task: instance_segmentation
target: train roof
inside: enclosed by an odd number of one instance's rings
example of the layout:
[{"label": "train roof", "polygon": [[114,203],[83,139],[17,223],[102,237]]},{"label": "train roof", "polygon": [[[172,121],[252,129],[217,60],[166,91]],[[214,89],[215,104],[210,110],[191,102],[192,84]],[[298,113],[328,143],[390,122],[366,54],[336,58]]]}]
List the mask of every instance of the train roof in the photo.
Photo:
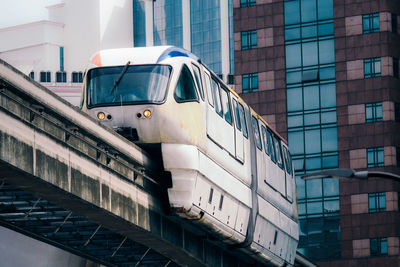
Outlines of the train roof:
[{"label": "train roof", "polygon": [[182,48],[171,46],[155,46],[153,47],[146,47],[126,48],[112,49],[102,50],[98,52],[91,57],[90,62],[91,63],[98,67],[103,66],[125,65],[129,60],[133,64],[155,64],[160,63],[166,59],[170,58],[179,57],[185,57],[190,58],[198,62],[201,62],[199,58],[190,52]]}]

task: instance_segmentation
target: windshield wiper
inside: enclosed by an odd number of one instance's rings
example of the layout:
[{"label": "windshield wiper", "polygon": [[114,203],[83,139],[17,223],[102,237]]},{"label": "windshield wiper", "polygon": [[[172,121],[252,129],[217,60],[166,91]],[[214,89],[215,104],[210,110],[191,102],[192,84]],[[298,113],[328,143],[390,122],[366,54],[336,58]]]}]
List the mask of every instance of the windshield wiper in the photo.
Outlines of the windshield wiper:
[{"label": "windshield wiper", "polygon": [[130,64],[130,61],[128,61],[124,67],[124,68],[117,79],[114,81],[114,85],[111,91],[111,95],[113,93],[116,88],[119,84],[122,78],[126,72]]}]

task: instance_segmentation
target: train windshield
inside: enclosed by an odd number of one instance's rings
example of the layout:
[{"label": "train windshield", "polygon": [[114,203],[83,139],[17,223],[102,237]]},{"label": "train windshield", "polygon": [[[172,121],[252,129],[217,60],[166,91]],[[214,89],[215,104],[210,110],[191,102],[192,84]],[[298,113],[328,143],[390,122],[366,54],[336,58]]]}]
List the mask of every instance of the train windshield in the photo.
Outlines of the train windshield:
[{"label": "train windshield", "polygon": [[164,65],[138,65],[134,66],[128,66],[106,67],[96,68],[89,71],[87,77],[87,85],[88,107],[101,106],[106,106],[128,104],[135,104],[152,103],[157,104],[162,103],[165,99],[170,75],[172,67]]}]

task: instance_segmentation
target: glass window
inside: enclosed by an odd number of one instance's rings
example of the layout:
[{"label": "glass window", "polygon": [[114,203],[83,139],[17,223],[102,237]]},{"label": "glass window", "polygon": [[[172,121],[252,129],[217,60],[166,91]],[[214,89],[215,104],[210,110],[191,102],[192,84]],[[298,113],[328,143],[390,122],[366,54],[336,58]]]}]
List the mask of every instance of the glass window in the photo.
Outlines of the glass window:
[{"label": "glass window", "polygon": [[323,128],[322,131],[322,152],[325,152],[336,151],[338,147],[338,141],[337,132],[337,128],[335,127],[331,127],[333,128]]},{"label": "glass window", "polygon": [[300,10],[299,0],[295,0],[293,1],[285,1],[284,4],[285,21],[285,25],[296,24],[300,22],[300,14],[299,10]]},{"label": "glass window", "polygon": [[295,155],[304,154],[304,132],[302,131],[296,131],[294,132],[289,132],[288,135],[288,140],[290,145],[291,151],[292,154]]},{"label": "glass window", "polygon": [[306,186],[307,198],[318,198],[322,197],[322,179],[312,179],[306,181]]},{"label": "glass window", "polygon": [[335,57],[334,40],[332,39],[328,40],[319,41],[319,64],[323,64],[334,63],[335,61]]},{"label": "glass window", "polygon": [[196,89],[192,74],[191,73],[189,69],[186,65],[183,65],[181,72],[181,74],[176,87],[174,96],[177,101],[180,102],[194,101],[198,100],[198,95],[197,97]]},{"label": "glass window", "polygon": [[395,14],[391,14],[391,18],[392,32],[396,34],[397,34],[398,30],[398,22],[397,15]]},{"label": "glass window", "polygon": [[144,47],[146,44],[146,27],[145,18],[145,2],[138,0],[134,0],[133,3],[133,17],[134,21],[133,25],[134,41],[134,47]]},{"label": "glass window", "polygon": [[294,88],[288,88],[287,91],[287,108],[289,112],[292,111],[298,111],[303,110],[303,91],[301,87],[298,87]]},{"label": "glass window", "polygon": [[218,83],[213,79],[212,80],[212,84],[214,100],[215,108],[216,112],[222,117],[223,116],[223,112],[221,103],[221,99],[220,96]]},{"label": "glass window", "polygon": [[242,104],[240,103],[238,103],[239,112],[241,124],[243,125],[243,133],[244,137],[246,137],[247,139],[248,135],[247,122],[245,117],[244,108]]},{"label": "glass window", "polygon": [[250,74],[246,74],[242,75],[242,91],[243,93],[247,93],[251,92],[258,91],[258,75],[257,73],[254,73]]},{"label": "glass window", "polygon": [[272,133],[268,130],[267,132],[268,146],[268,150],[271,157],[271,160],[276,163],[276,153],[274,149],[273,137]]},{"label": "glass window", "polygon": [[362,19],[363,21],[363,33],[366,34],[375,32],[379,32],[379,13],[375,13],[371,14],[367,14],[363,15]]},{"label": "glass window", "polygon": [[333,0],[317,0],[318,10],[318,20],[331,19],[333,18]]},{"label": "glass window", "polygon": [[370,240],[370,252],[371,256],[375,256],[386,255],[388,254],[387,239],[388,238],[373,238],[371,239]]},{"label": "glass window", "polygon": [[240,0],[240,7],[244,7],[255,6],[256,4],[256,0]]},{"label": "glass window", "polygon": [[214,102],[213,93],[211,86],[211,82],[210,77],[206,72],[205,74],[205,82],[207,90],[208,101],[211,106],[214,106]]},{"label": "glass window", "polygon": [[198,66],[194,64],[192,64],[195,76],[196,82],[198,86],[201,98],[202,98],[203,101],[204,99],[204,92],[202,84],[200,70]]},{"label": "glass window", "polygon": [[29,77],[34,80],[35,79],[35,75],[34,71],[32,71],[29,73]]},{"label": "glass window", "polygon": [[364,77],[367,78],[376,77],[381,76],[381,58],[370,58],[368,59],[364,59]]},{"label": "glass window", "polygon": [[[168,83],[172,68],[165,65],[136,65],[134,66],[129,66],[124,73],[125,66],[106,67],[96,68],[89,71],[87,75],[88,99],[88,106],[108,106],[125,104],[162,103],[165,99]],[[195,89],[193,80],[187,67],[185,71],[182,72],[180,80],[177,87],[181,87],[187,78],[189,79],[193,90]],[[187,90],[187,88],[178,88],[180,96],[185,97],[180,90]],[[195,90],[190,94],[197,98]],[[114,85],[119,78],[119,82],[117,86]],[[190,75],[189,77],[181,77],[184,75]]]},{"label": "glass window", "polygon": [[[304,88],[304,110],[309,110],[316,109],[320,107],[319,98],[320,100],[319,91],[319,87],[317,86],[307,86],[305,87]],[[299,100],[298,98],[297,101]]]},{"label": "glass window", "polygon": [[276,155],[277,163],[279,167],[283,169],[283,162],[281,148],[280,141],[274,134],[274,144]]},{"label": "glass window", "polygon": [[269,155],[270,153],[268,148],[269,146],[268,147],[267,131],[264,125],[261,125],[262,138],[264,145],[264,149],[266,154]]},{"label": "glass window", "polygon": [[56,82],[65,83],[66,81],[66,72],[65,72],[60,71],[56,72]]},{"label": "glass window", "polygon": [[306,154],[319,153],[321,152],[321,136],[319,128],[314,130],[306,130],[305,133],[305,149]]},{"label": "glass window", "polygon": [[331,83],[329,84],[325,84],[320,86],[321,96],[321,106],[322,108],[326,108],[335,107],[336,105],[336,85],[335,83]]},{"label": "glass window", "polygon": [[292,45],[287,45],[285,46],[286,60],[286,68],[292,68],[299,67],[301,66],[302,58],[301,60],[302,53],[301,48],[301,44],[290,44]]},{"label": "glass window", "polygon": [[250,49],[257,48],[257,31],[255,30],[250,30],[252,31],[247,31],[241,32],[241,48],[242,50],[246,50]]},{"label": "glass window", "polygon": [[370,193],[368,194],[369,202],[369,211],[370,213],[381,212],[386,211],[386,193],[384,192],[380,192],[382,193]]},{"label": "glass window", "polygon": [[81,72],[72,72],[71,79],[72,77],[72,83],[82,83],[83,81],[83,73]]},{"label": "glass window", "polygon": [[[221,1],[209,0],[190,0],[190,19],[190,30],[191,52],[200,57],[202,61],[216,73],[222,73],[222,66],[221,59],[222,55],[221,34],[221,17],[220,13],[221,7],[220,5]],[[175,4],[175,3],[181,7],[182,1],[170,0]]]},{"label": "glass window", "polygon": [[366,122],[369,123],[378,122],[383,120],[382,102],[376,102],[378,103],[373,103],[365,104],[365,114]]},{"label": "glass window", "polygon": [[307,22],[316,21],[317,19],[317,13],[316,0],[301,0],[301,22]]},{"label": "glass window", "polygon": [[303,66],[308,66],[317,65],[318,63],[318,43],[316,42],[306,42],[308,43],[303,43],[302,48],[302,56]]},{"label": "glass window", "polygon": [[183,46],[182,6],[181,1],[169,0],[159,0],[153,2],[153,35],[154,45],[173,45],[179,47]]},{"label": "glass window", "polygon": [[292,174],[292,164],[291,160],[290,155],[286,147],[284,145],[283,148],[283,153],[285,162],[286,170],[291,176]]},{"label": "glass window", "polygon": [[382,147],[376,147],[374,148],[367,148],[367,167],[377,167],[384,166],[384,148]]},{"label": "glass window", "polygon": [[40,82],[51,82],[51,75],[50,71],[41,71],[40,74]]},{"label": "glass window", "polygon": [[223,105],[224,117],[227,122],[232,125],[232,114],[229,99],[229,95],[227,91],[225,89],[221,88],[221,98]]},{"label": "glass window", "polygon": [[231,99],[233,100],[232,104],[233,102],[233,110],[234,110],[236,126],[239,131],[241,131],[241,124],[239,112],[238,104],[236,100],[237,99]]},{"label": "glass window", "polygon": [[252,117],[252,121],[254,133],[255,139],[256,141],[256,145],[259,150],[262,150],[262,145],[260,133],[258,121],[253,115]]}]

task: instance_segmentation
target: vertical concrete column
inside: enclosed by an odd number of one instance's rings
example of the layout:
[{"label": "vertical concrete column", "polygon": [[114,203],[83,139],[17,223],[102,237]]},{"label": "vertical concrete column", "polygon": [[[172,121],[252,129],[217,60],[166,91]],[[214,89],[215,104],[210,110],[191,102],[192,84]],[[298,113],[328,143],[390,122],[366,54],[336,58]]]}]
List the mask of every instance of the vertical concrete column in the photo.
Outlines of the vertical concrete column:
[{"label": "vertical concrete column", "polygon": [[229,11],[228,0],[221,0],[220,3],[220,10],[221,32],[221,48],[222,70],[222,74],[226,75],[228,74],[230,69],[229,66],[230,61],[229,48]]},{"label": "vertical concrete column", "polygon": [[189,51],[191,51],[191,25],[190,6],[190,0],[182,0],[182,24],[183,44],[183,48]]},{"label": "vertical concrete column", "polygon": [[153,20],[154,12],[153,8],[154,3],[153,0],[148,0],[146,1],[145,2],[145,18],[146,42],[146,46],[152,46],[154,45],[153,34]]}]

